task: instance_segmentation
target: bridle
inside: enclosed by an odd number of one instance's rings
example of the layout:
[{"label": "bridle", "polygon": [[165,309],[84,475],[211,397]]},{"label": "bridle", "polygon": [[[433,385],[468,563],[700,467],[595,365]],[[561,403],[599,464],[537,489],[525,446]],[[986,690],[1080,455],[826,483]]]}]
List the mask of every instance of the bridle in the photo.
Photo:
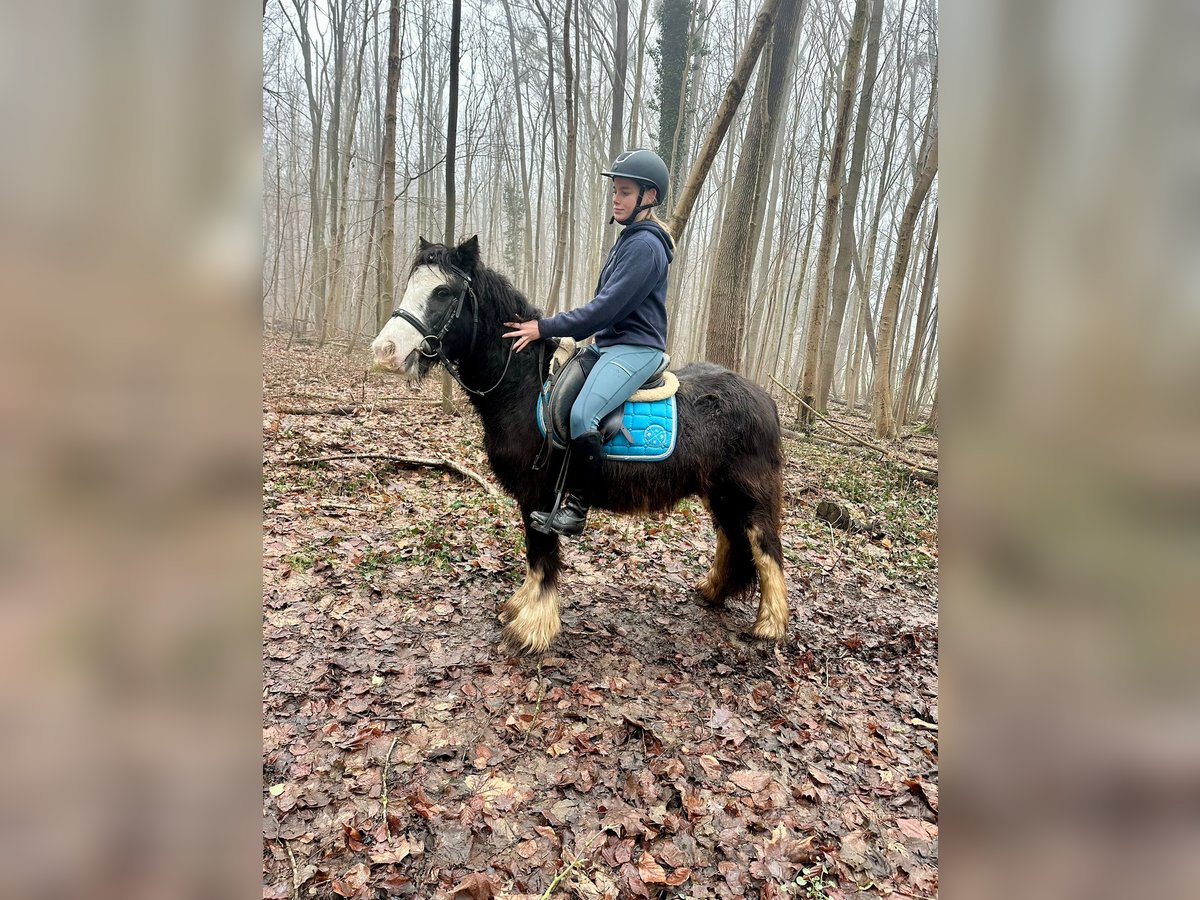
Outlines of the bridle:
[{"label": "bridle", "polygon": [[511,344],[504,369],[496,383],[486,390],[476,390],[466,385],[451,360],[447,357],[443,348],[443,339],[460,315],[467,298],[471,299],[472,315],[472,328],[468,356],[472,356],[475,348],[479,321],[479,306],[470,275],[458,268],[448,264],[439,265],[462,279],[465,288],[457,295],[436,332],[412,313],[402,308],[394,309],[391,318],[402,318],[423,336],[418,349],[427,358],[437,358],[464,391],[477,396],[484,396],[495,390],[503,380],[511,362],[515,343]]}]

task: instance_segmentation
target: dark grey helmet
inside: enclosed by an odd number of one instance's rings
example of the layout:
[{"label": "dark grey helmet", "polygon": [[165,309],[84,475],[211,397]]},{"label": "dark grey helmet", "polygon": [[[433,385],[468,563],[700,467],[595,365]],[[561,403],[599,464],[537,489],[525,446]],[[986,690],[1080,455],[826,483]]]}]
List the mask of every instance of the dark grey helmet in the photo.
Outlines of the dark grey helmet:
[{"label": "dark grey helmet", "polygon": [[648,149],[631,149],[619,154],[609,169],[600,173],[607,177],[619,176],[634,180],[646,186],[656,188],[658,202],[662,203],[666,199],[669,183],[669,172],[666,164],[656,153]]}]

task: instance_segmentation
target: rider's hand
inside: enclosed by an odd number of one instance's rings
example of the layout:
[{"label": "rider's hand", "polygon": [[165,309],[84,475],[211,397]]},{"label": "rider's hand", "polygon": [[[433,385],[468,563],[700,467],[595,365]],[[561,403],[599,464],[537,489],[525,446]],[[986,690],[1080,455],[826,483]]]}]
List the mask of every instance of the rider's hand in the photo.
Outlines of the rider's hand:
[{"label": "rider's hand", "polygon": [[505,322],[505,326],[514,329],[503,334],[503,338],[517,338],[513,349],[517,352],[523,351],[524,347],[541,337],[538,320],[534,319],[522,323],[512,322]]}]

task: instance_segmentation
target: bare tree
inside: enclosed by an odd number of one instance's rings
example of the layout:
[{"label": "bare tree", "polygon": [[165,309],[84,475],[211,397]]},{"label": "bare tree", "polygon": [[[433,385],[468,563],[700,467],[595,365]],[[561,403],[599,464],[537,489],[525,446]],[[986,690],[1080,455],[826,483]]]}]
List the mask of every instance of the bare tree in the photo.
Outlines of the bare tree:
[{"label": "bare tree", "polygon": [[389,14],[389,44],[387,70],[386,105],[382,159],[383,175],[383,189],[382,222],[379,249],[378,294],[376,330],[381,329],[393,310],[393,266],[395,243],[394,225],[395,221],[395,152],[397,113],[397,95],[400,76],[400,64],[399,43],[401,27],[400,0],[391,0]]},{"label": "bare tree", "polygon": [[307,95],[311,140],[309,175],[310,218],[310,241],[309,252],[311,268],[309,287],[313,316],[318,321],[324,316],[324,301],[328,259],[325,241],[325,222],[326,198],[322,191],[320,174],[322,121],[324,114],[320,90],[313,64],[313,44],[310,31],[310,0],[292,0],[296,18],[294,23],[285,8],[283,11],[300,47],[303,63],[303,79]]},{"label": "bare tree", "polygon": [[[615,28],[613,70],[612,112],[608,143],[607,161],[611,163],[622,149],[622,142],[624,138],[624,117],[626,82],[628,63],[628,19],[629,5],[628,0],[615,0]],[[609,229],[602,240],[600,256],[602,259],[614,243],[616,236],[615,230]]]},{"label": "bare tree", "polygon": [[854,219],[862,178],[865,153],[869,131],[873,95],[877,72],[879,45],[884,0],[872,0],[867,36],[865,68],[856,119],[850,167],[842,197],[842,208],[837,253],[833,271],[831,307],[827,327],[822,338],[816,395],[816,408],[822,412],[826,411],[835,368],[848,298],[852,261],[856,248]]},{"label": "bare tree", "polygon": [[[563,277],[566,253],[567,231],[572,201],[575,172],[575,149],[576,131],[572,58],[570,46],[570,23],[572,0],[566,0],[563,24],[564,93],[567,123],[567,141],[565,170],[562,181],[560,201],[558,205],[557,234],[554,256],[555,260],[546,305],[548,312],[552,312],[558,308],[559,298]],[[542,9],[541,4],[537,2],[537,7],[542,16],[549,36],[551,29],[549,17]]]},{"label": "bare tree", "polygon": [[521,201],[524,219],[523,248],[524,252],[519,270],[521,274],[520,284],[526,293],[530,293],[533,289],[530,279],[533,266],[533,225],[531,219],[531,188],[526,146],[525,123],[525,107],[522,84],[522,76],[518,61],[516,42],[516,34],[510,0],[503,0],[509,35],[510,56],[514,89],[514,103],[517,115],[518,139],[521,184],[523,191]]},{"label": "bare tree", "polygon": [[628,138],[625,146],[632,147],[639,143],[640,114],[642,105],[644,62],[647,39],[647,29],[649,6],[649,0],[642,0],[638,24],[638,50],[636,59],[634,85]]},{"label": "bare tree", "polygon": [[827,313],[832,253],[836,238],[836,222],[844,168],[844,161],[851,113],[858,76],[868,0],[856,0],[854,17],[849,34],[836,124],[834,132],[817,260],[817,270],[810,302],[800,394],[804,404],[800,411],[800,425],[810,429],[813,419],[811,409],[815,406],[821,344]]},{"label": "bare tree", "polygon": [[452,0],[452,14],[450,36],[449,92],[446,138],[445,177],[445,220],[443,232],[445,245],[452,246],[456,241],[455,218],[456,186],[455,182],[458,122],[459,76],[459,51],[461,28],[461,0]]},{"label": "bare tree", "polygon": [[709,299],[709,313],[705,355],[712,361],[735,370],[741,368],[751,266],[760,231],[774,143],[778,132],[783,97],[789,93],[800,23],[804,8],[804,0],[784,0],[772,30],[772,39],[751,107],[749,124],[727,212],[730,219],[724,224],[714,263],[717,272]]},{"label": "bare tree", "polygon": [[362,72],[371,16],[371,0],[363,0],[362,31],[356,56],[352,91],[342,143],[338,156],[339,160],[337,189],[334,195],[336,213],[334,217],[330,248],[330,278],[329,303],[321,323],[319,345],[324,346],[332,323],[336,327],[337,317],[341,309],[344,280],[343,276],[346,239],[352,152],[357,125],[362,91]]},{"label": "bare tree", "polygon": [[716,115],[708,130],[704,144],[698,157],[691,168],[685,183],[674,203],[668,229],[678,241],[686,227],[698,195],[747,87],[751,75],[769,35],[782,0],[765,0],[735,67]]},{"label": "bare tree", "polygon": [[[458,119],[459,51],[461,28],[461,0],[452,0],[450,40],[449,92],[446,137],[445,176],[445,218],[442,241],[448,246],[453,246],[456,241],[455,227],[456,215],[455,201],[456,197],[456,160]],[[442,409],[448,414],[453,413],[453,384],[448,371],[442,370]]]},{"label": "bare tree", "polygon": [[926,117],[924,147],[921,167],[915,180],[899,226],[896,251],[887,290],[881,310],[875,370],[875,384],[872,399],[872,413],[877,437],[895,438],[897,431],[891,385],[891,368],[897,313],[906,270],[908,265],[916,220],[936,174],[938,159],[937,127],[933,120],[936,90],[930,95],[930,107]]},{"label": "bare tree", "polygon": [[899,425],[904,425],[910,421],[913,411],[911,407],[914,399],[914,383],[921,366],[921,360],[930,323],[930,313],[937,268],[937,249],[938,214],[935,207],[932,227],[928,243],[921,285],[919,307],[917,311],[915,329],[908,362],[905,368],[900,391],[896,400],[895,415]]}]

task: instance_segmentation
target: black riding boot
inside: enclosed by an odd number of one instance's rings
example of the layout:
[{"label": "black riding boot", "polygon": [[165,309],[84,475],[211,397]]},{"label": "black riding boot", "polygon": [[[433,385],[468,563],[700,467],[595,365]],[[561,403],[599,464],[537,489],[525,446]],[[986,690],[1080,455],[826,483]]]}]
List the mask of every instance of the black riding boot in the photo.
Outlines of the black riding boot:
[{"label": "black riding boot", "polygon": [[581,534],[586,525],[587,514],[590,507],[591,489],[597,477],[603,457],[603,441],[599,431],[590,431],[573,439],[565,486],[566,494],[552,515],[534,514],[535,522],[542,526],[539,530],[555,533],[561,536],[575,537]]}]

